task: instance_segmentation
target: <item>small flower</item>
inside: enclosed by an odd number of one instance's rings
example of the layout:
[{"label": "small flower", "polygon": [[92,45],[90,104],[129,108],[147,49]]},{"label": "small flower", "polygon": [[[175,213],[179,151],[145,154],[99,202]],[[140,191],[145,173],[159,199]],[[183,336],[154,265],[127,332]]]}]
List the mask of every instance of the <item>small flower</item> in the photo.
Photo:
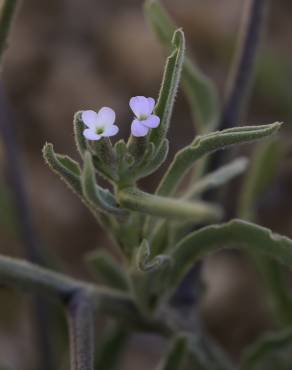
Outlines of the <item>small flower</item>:
[{"label": "small flower", "polygon": [[95,141],[99,140],[103,137],[108,137],[113,136],[117,134],[120,129],[114,124],[116,116],[115,112],[110,108],[106,107],[102,107],[97,114],[94,110],[87,110],[82,112],[81,117],[83,122],[88,128],[83,131],[84,137],[89,140],[95,140]]},{"label": "small flower", "polygon": [[155,100],[152,98],[147,98],[143,96],[137,96],[131,98],[129,104],[136,117],[133,121],[131,127],[131,131],[133,136],[140,137],[146,136],[150,129],[158,127],[160,122],[160,118],[156,115],[152,114],[154,109],[155,104]]}]

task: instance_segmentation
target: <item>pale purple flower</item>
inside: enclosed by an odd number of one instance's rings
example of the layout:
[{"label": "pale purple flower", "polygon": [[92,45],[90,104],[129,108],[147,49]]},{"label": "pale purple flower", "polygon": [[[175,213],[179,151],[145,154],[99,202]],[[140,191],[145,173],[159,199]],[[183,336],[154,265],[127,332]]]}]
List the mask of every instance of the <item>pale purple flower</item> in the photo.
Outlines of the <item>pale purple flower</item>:
[{"label": "pale purple flower", "polygon": [[107,107],[102,107],[97,114],[94,110],[87,110],[82,112],[81,117],[83,122],[88,128],[83,131],[83,134],[86,139],[95,141],[99,140],[103,137],[108,137],[116,135],[120,129],[115,125],[114,125],[116,117],[115,113],[112,109]]},{"label": "pale purple flower", "polygon": [[142,137],[147,135],[150,129],[158,127],[160,122],[160,118],[156,115],[152,114],[154,109],[155,104],[155,100],[152,98],[147,98],[142,96],[131,97],[129,105],[136,117],[133,121],[131,127],[131,131],[133,136],[138,137]]}]

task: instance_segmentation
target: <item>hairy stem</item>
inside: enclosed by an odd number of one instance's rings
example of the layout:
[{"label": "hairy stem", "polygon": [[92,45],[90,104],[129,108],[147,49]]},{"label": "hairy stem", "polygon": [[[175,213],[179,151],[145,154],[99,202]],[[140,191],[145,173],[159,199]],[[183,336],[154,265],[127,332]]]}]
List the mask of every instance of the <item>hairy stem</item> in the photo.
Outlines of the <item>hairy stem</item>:
[{"label": "hairy stem", "polygon": [[94,366],[95,329],[94,310],[90,297],[83,293],[76,293],[72,298],[68,306],[68,318],[71,353],[71,370],[93,370]]}]

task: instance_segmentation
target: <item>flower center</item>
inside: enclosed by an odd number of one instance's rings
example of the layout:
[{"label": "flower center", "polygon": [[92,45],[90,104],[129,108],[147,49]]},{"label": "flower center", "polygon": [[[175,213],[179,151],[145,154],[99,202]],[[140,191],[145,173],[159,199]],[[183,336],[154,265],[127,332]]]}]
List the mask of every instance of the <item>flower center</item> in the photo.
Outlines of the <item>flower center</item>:
[{"label": "flower center", "polygon": [[98,128],[96,128],[96,134],[100,135],[104,132],[104,128],[100,127]]},{"label": "flower center", "polygon": [[140,121],[143,121],[148,119],[148,116],[146,115],[140,115],[139,118]]}]

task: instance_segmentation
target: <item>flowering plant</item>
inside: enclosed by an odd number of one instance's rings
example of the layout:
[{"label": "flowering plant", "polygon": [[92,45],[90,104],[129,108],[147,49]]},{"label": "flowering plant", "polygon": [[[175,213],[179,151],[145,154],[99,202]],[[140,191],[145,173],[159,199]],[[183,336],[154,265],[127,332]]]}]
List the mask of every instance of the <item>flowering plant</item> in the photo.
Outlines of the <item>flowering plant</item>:
[{"label": "flowering plant", "polygon": [[[177,29],[158,2],[147,1],[146,13],[154,30],[169,52],[156,104],[153,98],[141,96],[131,97],[129,105],[135,116],[132,123],[127,123],[131,135],[127,141],[122,139],[112,142],[119,131],[115,113],[111,108],[103,107],[98,112],[86,110],[75,113],[73,124],[76,146],[81,158],[80,163],[65,155],[56,153],[52,144],[46,143],[43,149],[43,155],[47,164],[79,197],[108,235],[121,257],[122,264],[118,264],[112,255],[96,251],[87,258],[87,262],[107,288],[74,279],[45,268],[6,257],[0,257],[0,282],[48,293],[57,298],[66,306],[69,320],[72,368],[76,370],[93,370],[94,350],[95,314],[102,313],[111,316],[124,328],[159,334],[173,341],[169,350],[158,369],[181,369],[190,358],[194,369],[227,370],[235,368],[232,363],[218,346],[208,337],[203,329],[187,325],[183,314],[173,303],[173,298],[183,280],[194,264],[211,252],[228,247],[241,248],[266,255],[292,266],[292,241],[256,224],[237,219],[222,223],[225,209],[217,202],[212,202],[202,196],[206,191],[225,184],[246,169],[247,160],[241,158],[206,174],[209,154],[236,145],[253,142],[270,137],[279,131],[282,123],[225,128],[219,127],[219,105],[214,87],[185,54],[185,37],[182,29]],[[175,100],[180,81],[199,125],[199,132],[187,146],[178,151],[168,166],[153,195],[139,189],[139,180],[148,176],[158,170],[168,157],[169,147],[168,132]],[[255,349],[242,364],[242,370],[253,369],[250,365]],[[195,166],[197,178],[182,182],[192,173]],[[106,187],[101,185],[100,177],[108,183]],[[113,357],[119,352],[113,348]]]}]

